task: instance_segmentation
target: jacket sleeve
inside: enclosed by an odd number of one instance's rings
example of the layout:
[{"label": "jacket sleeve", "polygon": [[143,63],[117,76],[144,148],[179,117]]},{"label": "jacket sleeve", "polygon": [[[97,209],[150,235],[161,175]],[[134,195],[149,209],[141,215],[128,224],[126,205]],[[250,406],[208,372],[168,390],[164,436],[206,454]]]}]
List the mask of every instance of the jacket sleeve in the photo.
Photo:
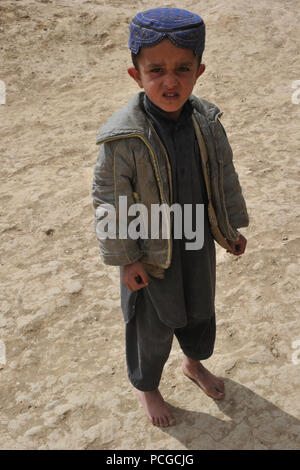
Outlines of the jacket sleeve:
[{"label": "jacket sleeve", "polygon": [[249,225],[249,219],[246,206],[245,199],[244,199],[241,186],[239,182],[239,178],[234,166],[233,159],[233,153],[224,128],[219,119],[217,119],[219,124],[223,142],[222,142],[221,146],[223,150],[222,154],[223,160],[223,186],[226,209],[231,227],[236,230],[241,227],[245,227]]},{"label": "jacket sleeve", "polygon": [[[126,234],[128,225],[133,217],[127,217],[127,208],[134,202],[133,193],[133,183],[135,171],[134,159],[128,143],[122,138],[121,140],[101,144],[96,165],[95,164],[92,192],[94,212],[94,227],[99,245],[101,258],[105,264],[112,265],[123,265],[132,263],[142,257],[143,254],[139,247],[137,240],[130,239]],[[123,201],[120,207],[120,195]]]}]

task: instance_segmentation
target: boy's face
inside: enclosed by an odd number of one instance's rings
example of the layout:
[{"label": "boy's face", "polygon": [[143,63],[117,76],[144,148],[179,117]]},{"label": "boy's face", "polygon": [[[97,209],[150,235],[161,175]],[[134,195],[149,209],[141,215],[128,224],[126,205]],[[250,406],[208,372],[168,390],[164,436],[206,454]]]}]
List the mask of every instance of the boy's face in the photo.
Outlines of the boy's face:
[{"label": "boy's face", "polygon": [[198,59],[192,50],[176,47],[169,39],[165,39],[158,44],[152,47],[146,48],[141,48],[138,58],[138,70],[134,67],[130,67],[128,70],[129,75],[137,82],[140,87],[144,89],[148,97],[156,106],[169,113],[171,118],[176,119],[179,117],[182,107],[189,97],[198,78],[205,71],[205,64],[198,64]]}]

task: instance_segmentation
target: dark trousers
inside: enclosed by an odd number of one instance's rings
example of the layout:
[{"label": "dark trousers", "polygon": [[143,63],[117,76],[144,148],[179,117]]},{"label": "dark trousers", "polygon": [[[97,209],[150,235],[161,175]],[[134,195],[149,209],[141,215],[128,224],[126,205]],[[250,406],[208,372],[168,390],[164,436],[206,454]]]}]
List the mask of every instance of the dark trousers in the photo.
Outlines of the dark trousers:
[{"label": "dark trousers", "polygon": [[184,354],[194,360],[203,360],[208,358],[212,355],[215,341],[216,331],[215,314],[207,319],[196,319],[188,320],[187,325],[181,328],[171,328],[162,323],[157,314],[152,304],[146,289],[141,289],[138,293],[135,306],[135,314],[131,320],[126,324],[126,356],[128,375],[130,381],[135,388],[144,391],[152,391],[158,388],[164,366],[169,356],[171,349],[174,335],[175,335]]}]

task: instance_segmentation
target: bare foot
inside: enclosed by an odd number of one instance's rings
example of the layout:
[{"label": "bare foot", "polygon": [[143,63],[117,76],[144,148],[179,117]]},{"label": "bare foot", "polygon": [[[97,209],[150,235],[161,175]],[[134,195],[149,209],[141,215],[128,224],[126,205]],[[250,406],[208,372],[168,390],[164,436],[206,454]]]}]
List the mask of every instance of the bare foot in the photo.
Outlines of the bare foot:
[{"label": "bare foot", "polygon": [[182,367],[184,374],[192,380],[209,396],[215,399],[223,399],[225,395],[225,391],[224,382],[219,378],[215,376],[210,372],[198,361],[193,360],[187,357],[186,356],[183,362]]},{"label": "bare foot", "polygon": [[148,391],[144,392],[136,389],[137,394],[143,406],[148,417],[153,424],[157,426],[166,427],[171,426],[175,424],[175,419],[170,412],[168,407],[160,393],[158,389],[153,391]]}]

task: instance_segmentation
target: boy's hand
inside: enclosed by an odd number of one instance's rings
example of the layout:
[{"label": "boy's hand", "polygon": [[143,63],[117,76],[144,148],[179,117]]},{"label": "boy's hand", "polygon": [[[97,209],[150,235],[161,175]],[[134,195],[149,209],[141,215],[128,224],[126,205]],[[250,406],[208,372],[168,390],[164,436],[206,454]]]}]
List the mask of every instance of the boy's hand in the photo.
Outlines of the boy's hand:
[{"label": "boy's hand", "polygon": [[128,288],[132,291],[138,290],[148,285],[148,280],[149,282],[148,276],[140,260],[135,262],[124,266],[122,276],[122,280]]},{"label": "boy's hand", "polygon": [[233,241],[227,240],[227,241],[231,248],[231,250],[227,250],[227,252],[229,252],[237,256],[238,256],[244,253],[246,248],[247,240],[244,236],[240,234],[240,236],[238,240],[237,241]]}]

